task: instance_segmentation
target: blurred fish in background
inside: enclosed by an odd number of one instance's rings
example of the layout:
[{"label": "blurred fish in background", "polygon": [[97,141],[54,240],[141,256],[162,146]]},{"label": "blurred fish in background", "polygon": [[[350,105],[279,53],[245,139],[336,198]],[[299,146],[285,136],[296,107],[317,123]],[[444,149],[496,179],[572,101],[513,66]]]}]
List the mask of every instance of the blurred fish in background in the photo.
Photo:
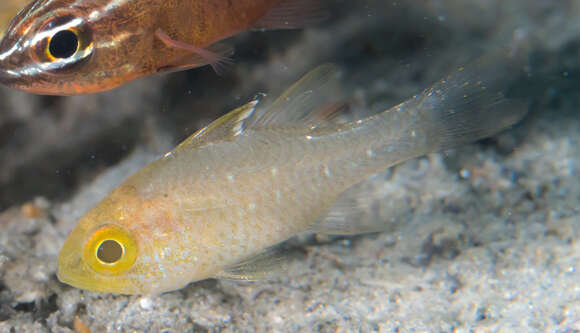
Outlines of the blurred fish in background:
[{"label": "blurred fish in background", "polygon": [[52,95],[76,95],[110,90],[137,78],[153,73],[179,71],[210,64],[216,72],[220,72],[232,53],[232,46],[217,42],[247,30],[292,29],[322,20],[326,16],[318,0],[254,0],[232,1],[223,0],[141,1],[109,1],[35,0],[14,19],[0,45],[0,82],[9,86],[34,93]]}]

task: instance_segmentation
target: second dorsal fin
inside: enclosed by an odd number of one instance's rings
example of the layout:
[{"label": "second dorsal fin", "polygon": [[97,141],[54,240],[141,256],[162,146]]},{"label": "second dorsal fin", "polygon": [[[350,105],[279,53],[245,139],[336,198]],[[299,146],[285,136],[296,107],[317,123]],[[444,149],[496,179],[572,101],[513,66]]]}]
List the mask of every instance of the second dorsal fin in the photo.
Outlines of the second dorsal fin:
[{"label": "second dorsal fin", "polygon": [[342,73],[339,67],[333,64],[325,64],[316,68],[305,75],[288,89],[272,103],[264,106],[260,105],[252,118],[248,122],[248,127],[266,127],[280,125],[293,125],[316,126],[327,121],[336,115],[339,111],[344,110],[346,104],[340,99],[340,81]]}]

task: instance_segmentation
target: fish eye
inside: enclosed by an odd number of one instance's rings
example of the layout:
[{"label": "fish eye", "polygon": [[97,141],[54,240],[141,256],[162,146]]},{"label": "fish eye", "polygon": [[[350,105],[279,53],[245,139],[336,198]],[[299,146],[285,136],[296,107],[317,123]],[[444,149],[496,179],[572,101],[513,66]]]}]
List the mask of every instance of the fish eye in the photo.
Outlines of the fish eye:
[{"label": "fish eye", "polygon": [[91,269],[98,273],[108,275],[118,275],[130,269],[137,259],[138,247],[136,240],[130,231],[121,226],[114,224],[105,224],[95,230],[85,244],[83,250],[82,259]]},{"label": "fish eye", "polygon": [[50,40],[48,47],[48,51],[52,57],[57,58],[63,59],[68,58],[74,55],[77,51],[79,47],[79,39],[76,32],[71,30],[61,30],[54,35]]},{"label": "fish eye", "polygon": [[32,45],[29,49],[29,53],[32,58],[42,65],[44,69],[56,71],[69,70],[89,59],[93,53],[94,47],[92,30],[91,27],[85,20],[74,15],[62,15],[50,16],[46,21],[39,24],[39,28],[36,32],[35,36],[42,36],[42,37],[31,40]]},{"label": "fish eye", "polygon": [[118,261],[122,258],[124,250],[121,244],[115,240],[108,239],[104,241],[98,246],[96,255],[99,260],[107,264],[112,264]]}]

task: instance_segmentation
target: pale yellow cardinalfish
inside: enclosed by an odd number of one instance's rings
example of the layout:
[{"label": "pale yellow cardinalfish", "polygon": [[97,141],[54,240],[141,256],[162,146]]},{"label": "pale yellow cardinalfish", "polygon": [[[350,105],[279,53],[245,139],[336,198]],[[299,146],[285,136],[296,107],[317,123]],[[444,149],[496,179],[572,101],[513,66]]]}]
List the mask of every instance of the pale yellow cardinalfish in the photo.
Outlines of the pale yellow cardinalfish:
[{"label": "pale yellow cardinalfish", "polygon": [[350,234],[381,230],[383,223],[361,229],[349,216],[348,206],[335,203],[341,193],[353,185],[402,161],[490,136],[520,120],[526,112],[525,104],[504,96],[505,85],[501,79],[515,67],[507,62],[500,64],[480,61],[465,69],[460,69],[423,92],[400,104],[379,114],[352,122],[342,123],[322,117],[337,109],[338,93],[331,91],[342,74],[334,65],[324,65],[309,73],[272,103],[253,101],[227,114],[194,134],[171,151],[128,178],[83,217],[65,242],[58,259],[58,278],[63,282],[86,290],[127,294],[153,294],[179,289],[192,282],[209,278],[258,279],[282,261],[274,246],[296,235],[307,232]]}]

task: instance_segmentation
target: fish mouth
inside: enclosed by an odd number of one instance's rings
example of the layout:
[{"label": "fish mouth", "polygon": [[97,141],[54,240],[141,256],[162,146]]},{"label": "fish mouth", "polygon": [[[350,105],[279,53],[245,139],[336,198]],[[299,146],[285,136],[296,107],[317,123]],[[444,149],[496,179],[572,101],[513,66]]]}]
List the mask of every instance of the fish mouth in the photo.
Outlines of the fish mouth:
[{"label": "fish mouth", "polygon": [[22,89],[21,86],[23,86],[23,81],[24,77],[21,69],[16,69],[15,64],[12,62],[15,55],[11,54],[11,50],[6,51],[3,42],[1,47],[0,45],[0,83],[8,86]]},{"label": "fish mouth", "polygon": [[39,71],[34,68],[25,68],[14,70],[4,64],[0,58],[0,84],[16,89],[34,94],[47,95],[68,95],[55,88],[43,85],[44,76],[34,74]]},{"label": "fish mouth", "polygon": [[132,294],[139,294],[139,289],[134,283],[133,279],[125,276],[112,276],[99,274],[91,269],[84,261],[81,255],[82,251],[80,243],[75,240],[78,239],[71,234],[61,249],[57,261],[57,270],[56,274],[59,281],[70,286],[81,289],[94,292],[111,293],[131,295]]},{"label": "fish mouth", "polygon": [[4,67],[4,63],[0,62],[0,83],[6,86],[20,90],[33,93],[37,93],[41,94],[43,93],[31,86],[29,80],[19,72]]},{"label": "fish mouth", "polygon": [[111,293],[131,295],[140,293],[127,279],[120,279],[110,276],[100,276],[93,272],[79,260],[76,264],[74,269],[69,265],[59,262],[56,275],[59,281],[70,286],[81,289],[94,292]]},{"label": "fish mouth", "polygon": [[38,76],[40,70],[36,66],[27,62],[25,54],[22,49],[20,41],[9,37],[11,36],[5,36],[0,42],[0,83],[10,87],[26,91],[31,91],[33,82],[30,78]]}]

